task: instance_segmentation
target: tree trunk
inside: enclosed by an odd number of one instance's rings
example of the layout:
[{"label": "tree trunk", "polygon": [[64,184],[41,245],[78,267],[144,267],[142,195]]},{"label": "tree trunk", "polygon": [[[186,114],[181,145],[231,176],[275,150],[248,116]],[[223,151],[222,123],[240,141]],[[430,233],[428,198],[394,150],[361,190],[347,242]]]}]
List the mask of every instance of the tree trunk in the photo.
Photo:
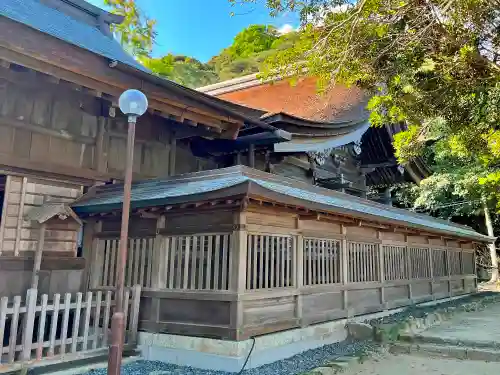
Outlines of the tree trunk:
[{"label": "tree trunk", "polygon": [[[490,282],[498,282],[499,278],[498,259],[497,256],[495,243],[493,243],[488,245],[490,252],[492,272],[492,276],[491,277]],[[483,205],[484,210],[485,222],[488,236],[494,237],[493,225],[492,224],[490,212],[488,207],[485,202]]]}]

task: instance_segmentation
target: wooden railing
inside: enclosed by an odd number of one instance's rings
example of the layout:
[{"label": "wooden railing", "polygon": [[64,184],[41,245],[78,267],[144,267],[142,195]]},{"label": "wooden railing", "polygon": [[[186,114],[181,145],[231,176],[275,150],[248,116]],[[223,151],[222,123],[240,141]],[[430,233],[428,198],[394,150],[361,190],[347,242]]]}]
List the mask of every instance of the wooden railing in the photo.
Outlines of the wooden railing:
[{"label": "wooden railing", "polygon": [[[63,296],[56,294],[49,299],[48,295],[44,294],[38,297],[36,289],[28,289],[25,300],[20,296],[15,296],[11,301],[7,296],[0,299],[0,345],[1,363],[9,369],[21,366],[29,366],[36,362],[48,359],[70,359],[84,353],[90,355],[94,352],[107,349],[111,319],[114,308],[113,291],[101,291],[72,294],[68,293]],[[125,290],[125,315],[126,327],[125,344],[134,345],[137,339],[141,286],[136,286]]]},{"label": "wooden railing", "polygon": [[340,255],[341,242],[336,240],[313,238],[304,238],[303,259],[304,285],[308,286],[326,284],[335,284],[341,282],[341,269],[340,265],[341,261],[341,253]]},{"label": "wooden railing", "polygon": [[248,234],[247,244],[248,246],[246,263],[247,267],[246,278],[246,290],[252,290],[289,287],[294,285],[293,276],[293,265],[295,257],[292,242],[292,237],[284,235],[266,235]]}]

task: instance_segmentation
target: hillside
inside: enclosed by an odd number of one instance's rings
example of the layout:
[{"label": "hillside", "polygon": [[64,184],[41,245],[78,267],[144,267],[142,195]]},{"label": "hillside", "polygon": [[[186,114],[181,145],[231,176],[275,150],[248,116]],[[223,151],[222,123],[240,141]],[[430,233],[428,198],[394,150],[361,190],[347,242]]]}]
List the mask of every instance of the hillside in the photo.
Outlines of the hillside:
[{"label": "hillside", "polygon": [[210,59],[206,64],[194,58],[169,54],[160,58],[153,58],[144,62],[153,72],[188,87],[194,88],[257,72],[265,60],[277,51],[290,47],[300,36],[299,32],[291,32],[281,36],[273,26],[259,25],[252,25],[240,32],[234,39],[232,44]]}]

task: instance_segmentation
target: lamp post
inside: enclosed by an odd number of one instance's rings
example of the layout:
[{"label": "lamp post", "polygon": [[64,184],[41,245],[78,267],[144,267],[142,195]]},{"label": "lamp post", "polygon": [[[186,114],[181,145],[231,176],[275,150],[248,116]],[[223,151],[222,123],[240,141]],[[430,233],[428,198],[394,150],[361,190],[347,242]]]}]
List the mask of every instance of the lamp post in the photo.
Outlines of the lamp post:
[{"label": "lamp post", "polygon": [[119,99],[119,105],[120,109],[128,118],[128,131],[125,172],[124,189],[119,250],[117,265],[117,281],[115,298],[116,302],[115,311],[112,317],[111,324],[111,344],[109,348],[108,363],[108,375],[120,375],[125,326],[124,305],[124,278],[127,255],[128,233],[133,165],[133,161],[135,130],[137,118],[143,115],[146,111],[148,106],[148,102],[146,97],[141,91],[131,89],[124,92]]}]

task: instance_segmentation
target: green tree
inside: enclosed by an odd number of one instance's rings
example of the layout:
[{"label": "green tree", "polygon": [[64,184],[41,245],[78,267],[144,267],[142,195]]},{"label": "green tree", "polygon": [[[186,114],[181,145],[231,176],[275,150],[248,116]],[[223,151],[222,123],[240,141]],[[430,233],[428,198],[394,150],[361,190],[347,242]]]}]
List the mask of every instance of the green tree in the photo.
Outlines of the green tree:
[{"label": "green tree", "polygon": [[[397,158],[403,163],[416,156],[427,152],[431,142],[437,157],[436,170],[431,180],[423,183],[417,204],[430,205],[451,198],[471,196],[491,204],[500,202],[500,127],[500,67],[499,63],[500,45],[500,1],[494,0],[267,0],[267,4],[273,14],[292,10],[300,13],[303,25],[300,38],[293,46],[274,55],[267,60],[266,76],[310,74],[319,77],[321,86],[336,82],[360,85],[373,95],[369,103],[372,126],[378,126],[393,122],[406,122],[410,128],[394,137]],[[426,195],[426,187],[434,191]]]},{"label": "green tree", "polygon": [[212,67],[203,63],[196,59],[184,56],[177,56],[172,54],[168,54],[160,58],[152,58],[144,60],[144,65],[150,69],[154,73],[188,87],[194,88],[214,83],[218,81],[218,76],[214,71]]},{"label": "green tree", "polygon": [[152,50],[157,33],[155,32],[156,21],[145,16],[138,7],[135,0],[104,0],[104,3],[111,8],[111,12],[124,17],[124,21],[120,24],[116,24],[112,25],[112,31],[121,44],[127,51],[140,60],[149,57]]}]

